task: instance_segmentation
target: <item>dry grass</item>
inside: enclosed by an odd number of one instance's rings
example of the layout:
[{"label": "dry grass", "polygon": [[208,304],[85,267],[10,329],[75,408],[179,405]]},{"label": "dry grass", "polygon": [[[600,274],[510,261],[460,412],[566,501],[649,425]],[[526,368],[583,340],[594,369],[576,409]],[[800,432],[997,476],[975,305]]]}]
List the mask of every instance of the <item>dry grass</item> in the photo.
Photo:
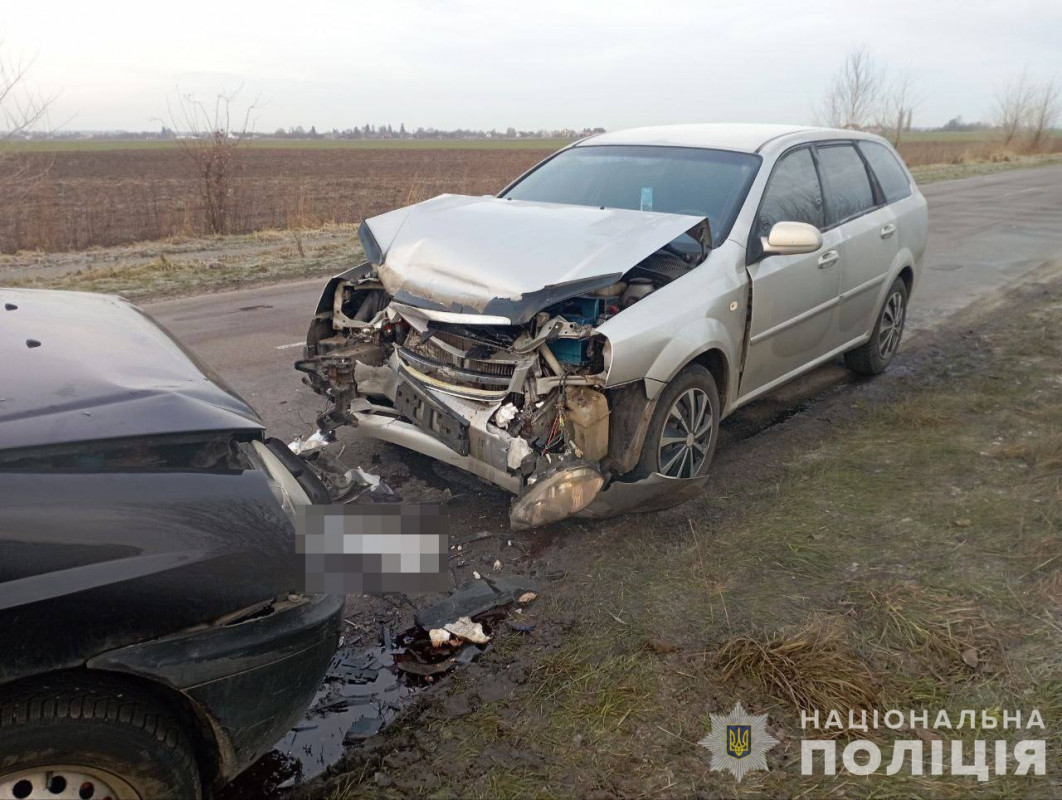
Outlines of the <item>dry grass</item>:
[{"label": "dry grass", "polygon": [[1020,459],[1034,469],[1045,472],[1053,472],[1062,469],[1062,431],[1051,431],[1042,434],[1032,441],[1024,442],[1008,446],[1001,449],[999,455],[1005,458]]},{"label": "dry grass", "polygon": [[[232,178],[225,233],[243,233],[263,229],[299,230],[337,223],[350,223],[446,192],[476,195],[497,192],[513,178],[553,151],[558,143],[546,141],[536,149],[475,148],[467,149],[248,148],[239,152],[239,164]],[[196,175],[178,150],[172,148],[81,150],[29,155],[52,163],[46,177],[17,203],[0,201],[0,252],[11,253],[23,250],[59,251],[211,233],[208,211],[199,192]]]},{"label": "dry grass", "polygon": [[868,591],[869,615],[877,617],[880,630],[876,643],[904,656],[912,656],[951,674],[967,672],[975,668],[988,669],[986,660],[1001,655],[1003,651],[998,635],[978,604],[960,599],[938,590],[911,586]]},{"label": "dry grass", "polygon": [[882,424],[899,430],[916,431],[923,429],[934,429],[953,424],[959,420],[956,414],[957,409],[946,408],[943,403],[928,404],[921,398],[908,398],[890,405],[880,410],[878,417]]},{"label": "dry grass", "polygon": [[57,254],[46,259],[37,254],[0,257],[0,283],[6,286],[113,293],[141,301],[336,274],[361,259],[361,251],[354,228],[350,226],[332,226],[310,233],[297,232],[282,234],[267,232],[225,237],[187,238],[96,250],[83,254]]},{"label": "dry grass", "polygon": [[794,632],[737,635],[727,640],[715,656],[714,663],[721,674],[720,681],[727,682],[740,677],[750,681],[768,695],[788,702],[797,710],[845,710],[871,708],[876,701],[878,693],[872,673],[851,651],[846,642],[850,635],[839,621],[820,621],[810,622]]}]

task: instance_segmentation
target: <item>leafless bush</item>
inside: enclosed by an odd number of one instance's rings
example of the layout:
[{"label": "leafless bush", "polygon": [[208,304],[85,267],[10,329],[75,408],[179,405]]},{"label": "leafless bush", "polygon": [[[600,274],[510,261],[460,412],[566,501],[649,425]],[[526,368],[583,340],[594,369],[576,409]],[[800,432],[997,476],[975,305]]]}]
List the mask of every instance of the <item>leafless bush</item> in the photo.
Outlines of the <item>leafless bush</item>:
[{"label": "leafless bush", "polygon": [[998,92],[996,98],[996,124],[1000,132],[1003,147],[1009,147],[1019,136],[1029,117],[1032,106],[1034,88],[1025,70],[1017,78],[1007,82]]},{"label": "leafless bush", "polygon": [[915,96],[913,75],[908,71],[902,71],[883,81],[884,86],[878,101],[876,126],[881,135],[889,139],[895,147],[899,147],[904,132],[910,130],[912,122],[914,109],[919,103]]},{"label": "leafless bush", "polygon": [[877,110],[884,82],[884,71],[876,64],[869,51],[863,49],[848,53],[841,68],[835,76],[816,114],[817,120],[822,124],[838,128],[862,129],[872,122]]},{"label": "leafless bush", "polygon": [[32,157],[15,147],[28,133],[46,121],[47,113],[51,100],[28,86],[27,77],[31,62],[11,61],[0,55],[0,202],[7,204],[17,203],[29,192],[33,190],[47,172],[48,160]]},{"label": "leafless bush", "polygon": [[915,97],[915,81],[909,70],[892,74],[885,67],[877,63],[868,50],[861,49],[847,54],[840,69],[835,75],[816,114],[818,123],[832,127],[852,129],[875,129],[898,146],[904,132],[911,128],[913,111],[918,102]]},{"label": "leafless bush", "polygon": [[1052,79],[1043,81],[1031,94],[1027,120],[1028,136],[1028,146],[1030,150],[1035,151],[1041,149],[1051,130],[1057,122],[1062,111],[1062,98],[1057,81]]},{"label": "leafless bush", "polygon": [[1027,71],[1023,71],[1020,75],[1004,84],[996,94],[995,122],[1004,148],[1018,146],[1030,152],[1041,151],[1049,138],[1051,130],[1057,122],[1062,111],[1062,92],[1056,79],[1050,79],[1037,83],[1031,79]]},{"label": "leafless bush", "polygon": [[239,147],[247,135],[255,105],[250,103],[244,110],[238,127],[234,126],[233,118],[239,93],[217,94],[211,107],[190,94],[181,94],[178,90],[176,103],[169,105],[169,117],[179,145],[195,170],[207,225],[212,234],[228,233],[233,193],[233,180],[240,168]]}]

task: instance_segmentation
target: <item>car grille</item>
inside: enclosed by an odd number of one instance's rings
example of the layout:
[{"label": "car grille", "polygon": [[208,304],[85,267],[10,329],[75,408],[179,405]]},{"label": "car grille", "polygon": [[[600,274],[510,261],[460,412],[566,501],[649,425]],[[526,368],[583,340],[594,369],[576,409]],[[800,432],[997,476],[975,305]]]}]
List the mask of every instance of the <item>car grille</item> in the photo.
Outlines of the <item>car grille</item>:
[{"label": "car grille", "polygon": [[432,339],[407,346],[407,350],[432,361],[441,366],[474,373],[508,379],[515,373],[516,362],[495,360],[484,358],[463,358],[453,353],[436,343],[434,339],[438,338],[447,344],[466,352],[476,348],[483,349],[483,345],[465,337],[447,333],[437,333]]},{"label": "car grille", "polygon": [[418,335],[412,334],[404,346],[398,348],[398,356],[404,364],[418,375],[429,377],[435,389],[474,399],[491,400],[503,398],[507,391],[517,367],[516,361],[493,360],[488,357],[464,357],[448,350],[442,343],[463,352],[475,352],[476,356],[488,356],[492,353],[504,352],[469,338],[448,332],[436,332],[427,342],[421,341]]}]

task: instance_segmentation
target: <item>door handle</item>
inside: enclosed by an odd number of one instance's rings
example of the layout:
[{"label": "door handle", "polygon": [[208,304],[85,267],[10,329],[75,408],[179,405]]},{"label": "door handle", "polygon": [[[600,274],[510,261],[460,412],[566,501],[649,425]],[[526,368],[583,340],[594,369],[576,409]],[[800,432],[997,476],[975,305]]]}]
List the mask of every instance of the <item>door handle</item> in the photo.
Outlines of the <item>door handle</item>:
[{"label": "door handle", "polygon": [[886,239],[892,236],[896,229],[896,226],[892,223],[887,223],[881,227],[880,232],[880,236],[882,239]]},{"label": "door handle", "polygon": [[818,266],[821,270],[831,266],[839,259],[839,253],[835,250],[830,250],[818,258]]}]

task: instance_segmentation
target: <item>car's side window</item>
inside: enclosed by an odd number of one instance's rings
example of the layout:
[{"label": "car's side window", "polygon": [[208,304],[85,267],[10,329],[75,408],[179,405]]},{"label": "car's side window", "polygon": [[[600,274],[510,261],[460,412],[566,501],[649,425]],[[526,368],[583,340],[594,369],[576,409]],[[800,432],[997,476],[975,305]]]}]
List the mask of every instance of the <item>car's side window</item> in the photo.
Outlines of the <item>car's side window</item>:
[{"label": "car's side window", "polygon": [[912,192],[910,182],[907,174],[893,153],[885,146],[877,142],[863,141],[858,145],[875,175],[888,203],[893,203],[910,196]]},{"label": "car's side window", "polygon": [[809,223],[820,229],[824,227],[824,211],[822,191],[810,148],[805,147],[788,153],[777,164],[772,173],[761,203],[756,229],[756,236],[767,236],[772,226],[779,221],[793,221]]},{"label": "car's side window", "polygon": [[863,160],[852,144],[842,144],[817,147],[817,153],[826,193],[827,211],[827,225],[831,226],[859,215],[875,206],[874,192]]}]

